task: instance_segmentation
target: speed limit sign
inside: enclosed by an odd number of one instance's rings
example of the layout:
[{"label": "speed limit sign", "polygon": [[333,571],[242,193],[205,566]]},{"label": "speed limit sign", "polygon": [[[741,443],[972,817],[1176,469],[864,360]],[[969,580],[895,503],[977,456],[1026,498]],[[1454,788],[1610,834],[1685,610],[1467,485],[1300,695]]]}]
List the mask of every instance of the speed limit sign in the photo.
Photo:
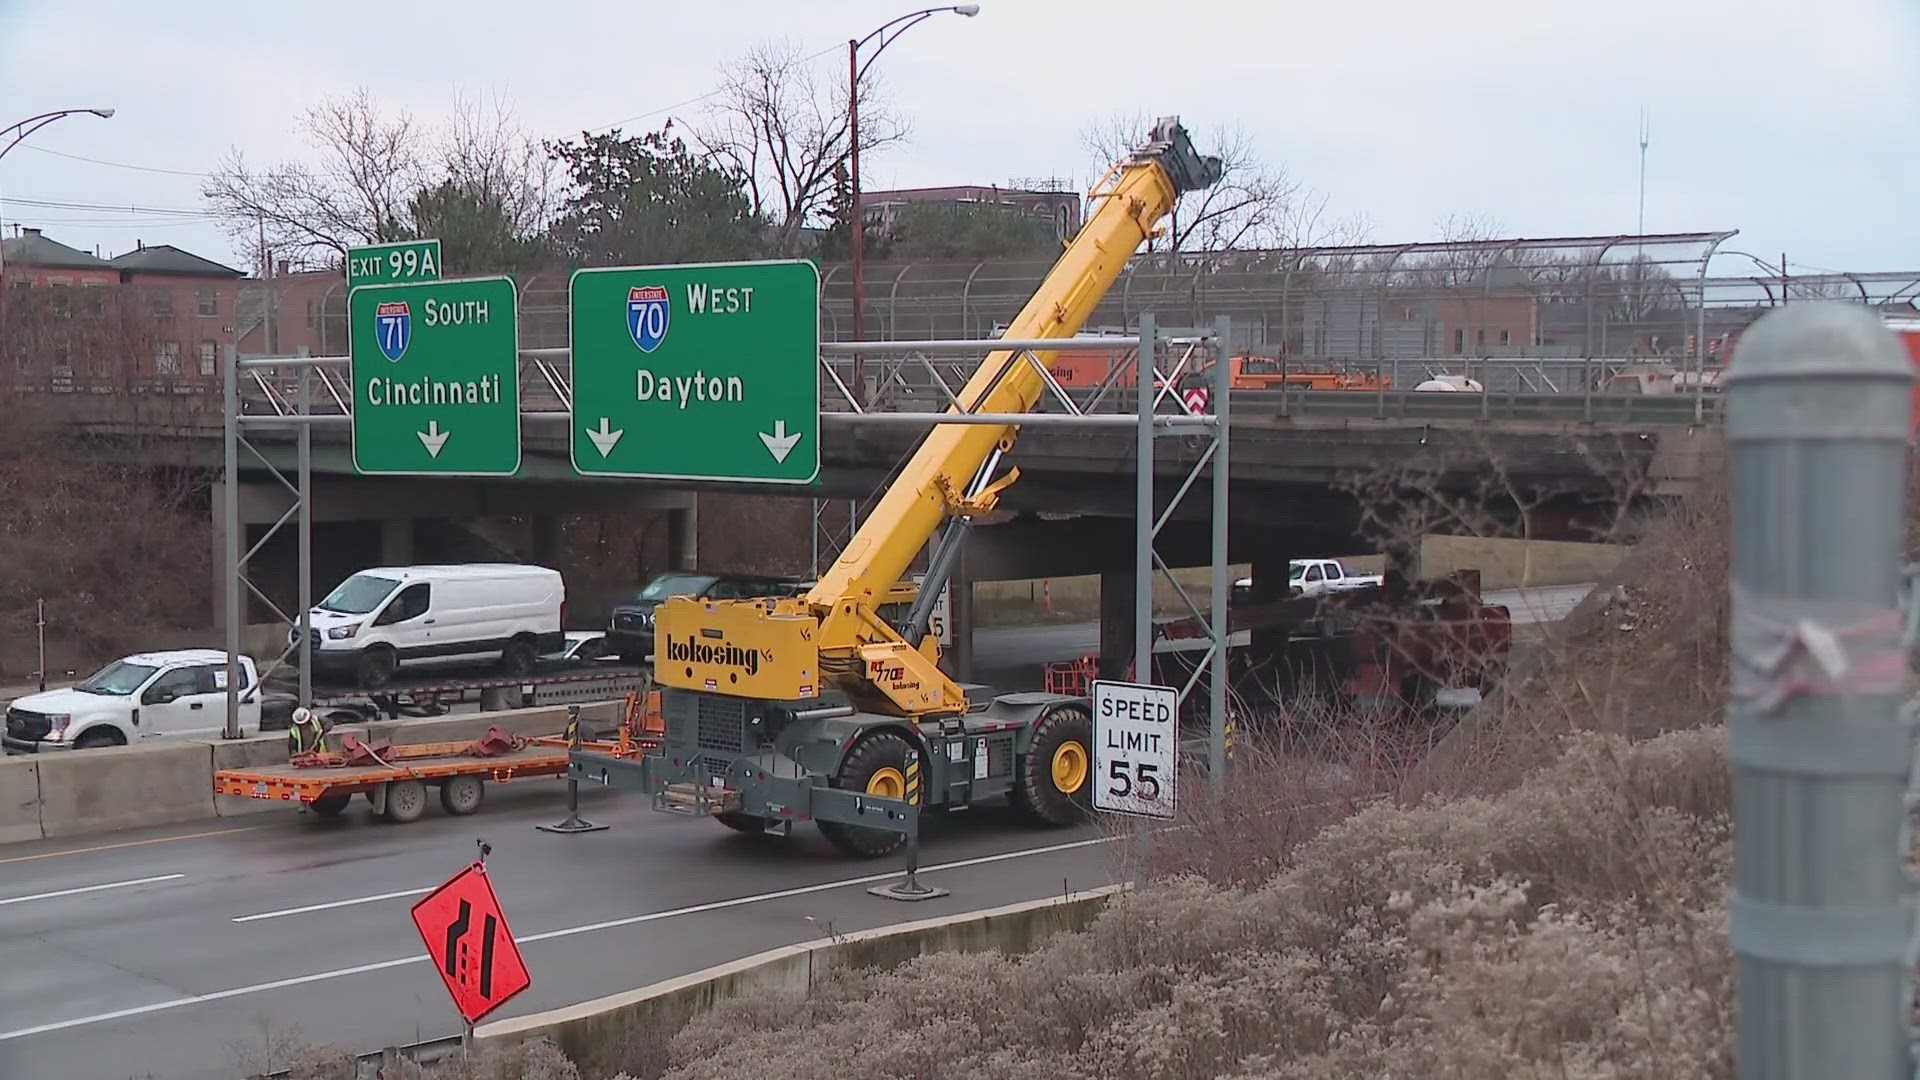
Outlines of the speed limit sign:
[{"label": "speed limit sign", "polygon": [[1178,692],[1171,687],[1100,680],[1093,682],[1095,808],[1106,812],[1166,819],[1175,817],[1175,788],[1179,742],[1178,717]]}]

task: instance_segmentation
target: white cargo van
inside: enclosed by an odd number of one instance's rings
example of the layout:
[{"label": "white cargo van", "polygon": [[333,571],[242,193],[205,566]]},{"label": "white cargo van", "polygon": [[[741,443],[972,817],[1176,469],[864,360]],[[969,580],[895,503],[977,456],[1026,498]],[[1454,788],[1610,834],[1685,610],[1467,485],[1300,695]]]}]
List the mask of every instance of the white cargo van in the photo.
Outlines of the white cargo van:
[{"label": "white cargo van", "polygon": [[379,688],[404,669],[496,662],[500,673],[520,677],[530,673],[540,655],[565,648],[563,624],[565,592],[561,574],[549,568],[512,564],[470,564],[371,568],[348,577],[311,611],[313,661],[316,674],[348,677],[365,689]]}]

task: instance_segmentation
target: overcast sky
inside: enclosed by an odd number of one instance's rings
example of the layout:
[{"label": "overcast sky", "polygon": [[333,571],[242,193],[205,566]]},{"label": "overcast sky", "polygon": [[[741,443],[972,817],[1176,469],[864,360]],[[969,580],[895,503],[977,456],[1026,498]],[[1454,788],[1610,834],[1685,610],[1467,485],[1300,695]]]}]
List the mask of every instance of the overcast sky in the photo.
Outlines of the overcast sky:
[{"label": "overcast sky", "polygon": [[[1088,175],[1080,134],[1090,121],[1118,112],[1178,113],[1198,135],[1216,124],[1241,123],[1264,156],[1328,195],[1333,211],[1366,214],[1378,243],[1431,239],[1445,215],[1482,215],[1515,236],[1611,234],[1635,229],[1640,107],[1651,115],[1645,208],[1648,231],[1741,229],[1729,246],[1809,268],[1920,270],[1916,167],[1920,162],[1920,0],[1178,0],[983,0],[979,17],[938,16],[899,39],[877,64],[895,106],[912,118],[912,141],[862,162],[865,188]],[[696,114],[720,63],[759,39],[790,37],[819,58],[823,77],[844,77],[845,41],[916,5],[900,0],[579,0],[556,4],[337,0],[325,5],[198,1],[0,0],[0,125],[51,108],[112,105],[114,118],[74,117],[49,126],[0,162],[0,221],[39,226],[63,242],[112,255],[144,242],[172,243],[244,268],[252,264],[211,221],[188,216],[30,207],[11,198],[203,212],[197,177],[236,145],[257,162],[305,153],[292,124],[305,105],[357,86],[428,121],[446,112],[456,93],[506,96],[526,126],[559,138],[645,114],[629,131]],[[1720,255],[1716,274],[1749,270],[1743,257]]]}]

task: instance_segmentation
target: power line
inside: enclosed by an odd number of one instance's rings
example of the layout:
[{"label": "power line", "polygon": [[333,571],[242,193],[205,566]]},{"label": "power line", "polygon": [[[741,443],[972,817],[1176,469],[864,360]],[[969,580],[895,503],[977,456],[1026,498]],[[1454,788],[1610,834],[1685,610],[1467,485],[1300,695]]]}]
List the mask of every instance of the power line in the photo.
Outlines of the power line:
[{"label": "power line", "polygon": [[159,174],[204,178],[208,175],[204,173],[138,165],[101,159],[55,150],[30,143],[23,143],[24,148],[37,152],[99,165]]},{"label": "power line", "polygon": [[34,208],[68,211],[131,214],[151,214],[174,217],[208,218],[216,216],[212,211],[199,209],[154,207],[131,204],[94,203],[59,200],[50,200],[8,195],[4,197],[4,206],[30,206]]},{"label": "power line", "polygon": [[[589,133],[595,133],[619,127],[635,121],[649,119],[692,105],[700,103],[720,95],[725,91],[723,87],[680,102],[595,127],[584,130]],[[840,46],[835,45],[801,58],[798,63],[810,63],[839,50]]]}]

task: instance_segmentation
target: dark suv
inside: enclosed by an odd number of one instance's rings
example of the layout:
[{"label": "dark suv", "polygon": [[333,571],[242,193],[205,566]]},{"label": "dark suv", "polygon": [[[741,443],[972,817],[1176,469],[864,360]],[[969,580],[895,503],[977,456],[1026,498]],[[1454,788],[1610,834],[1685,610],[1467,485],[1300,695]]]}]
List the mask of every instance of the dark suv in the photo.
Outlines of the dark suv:
[{"label": "dark suv", "polygon": [[658,574],[643,588],[625,598],[613,608],[606,637],[608,651],[618,653],[623,663],[640,664],[647,662],[654,648],[654,610],[662,601],[675,595],[707,599],[742,599],[758,597],[782,597],[792,595],[801,583],[794,579],[757,575],[719,574],[675,571]]}]

